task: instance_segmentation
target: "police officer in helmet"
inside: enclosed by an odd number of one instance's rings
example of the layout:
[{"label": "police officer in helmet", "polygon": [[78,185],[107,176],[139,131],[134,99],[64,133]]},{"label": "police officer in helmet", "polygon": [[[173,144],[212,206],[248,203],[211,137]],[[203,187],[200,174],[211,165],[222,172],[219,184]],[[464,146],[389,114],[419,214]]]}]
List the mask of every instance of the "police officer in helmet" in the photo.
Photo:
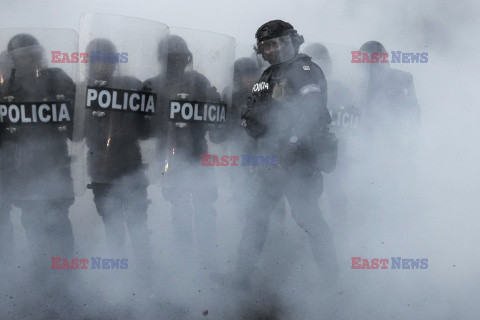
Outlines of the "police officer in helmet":
[{"label": "police officer in helmet", "polygon": [[321,171],[331,171],[335,165],[336,139],[327,129],[331,119],[326,105],[327,99],[327,84],[322,70],[307,56],[299,53],[299,47],[304,41],[291,24],[280,20],[273,20],[262,25],[256,33],[257,50],[270,65],[263,73],[252,89],[253,96],[248,108],[244,115],[247,133],[256,140],[258,151],[263,154],[278,156],[279,166],[270,168],[258,168],[255,179],[257,187],[254,199],[246,209],[246,223],[242,236],[236,270],[240,283],[248,286],[250,277],[259,258],[266,239],[270,217],[280,199],[285,196],[289,203],[293,217],[299,227],[307,233],[315,261],[324,277],[325,283],[331,284],[335,282],[337,272],[336,255],[331,233],[327,224],[321,215],[318,200],[323,189]]},{"label": "police officer in helmet", "polygon": [[[141,150],[139,142],[150,137],[151,127],[149,120],[142,115],[134,113],[93,111],[88,110],[85,115],[85,131],[86,143],[89,150],[87,160],[89,177],[91,182],[89,186],[92,190],[97,211],[103,219],[108,246],[111,252],[117,256],[123,255],[125,249],[126,233],[126,226],[128,229],[134,254],[143,267],[151,267],[152,260],[147,221],[147,211],[149,203],[147,196],[148,183],[143,167]],[[118,61],[104,60],[96,61],[89,61],[87,81],[89,86],[141,91],[143,87],[141,81],[134,76],[124,75],[118,75],[114,72],[118,66]],[[87,52],[96,52],[105,55],[117,53],[115,45],[107,38],[97,38],[90,41],[87,46]]]},{"label": "police officer in helmet", "polygon": [[[75,83],[61,68],[51,68],[46,65],[45,49],[34,35],[21,32],[10,39],[7,46],[8,55],[11,60],[11,71],[2,75],[2,104],[12,110],[14,105],[24,108],[26,115],[14,122],[8,116],[3,118],[1,125],[0,143],[1,151],[2,215],[10,211],[12,204],[21,209],[21,221],[24,228],[32,255],[32,275],[30,291],[36,297],[28,302],[34,304],[41,300],[43,312],[59,312],[62,308],[71,308],[68,291],[64,290],[66,283],[72,280],[72,274],[50,273],[51,257],[69,258],[74,256],[74,240],[71,222],[68,216],[70,207],[74,202],[73,182],[70,173],[71,162],[68,144],[72,132],[73,102],[75,94]],[[52,109],[57,107],[61,111],[55,121]],[[36,109],[40,105],[43,113],[37,116]],[[60,295],[63,299],[62,303],[57,303]],[[36,313],[39,307],[34,306]]]},{"label": "police officer in helmet", "polygon": [[210,271],[216,267],[216,210],[213,205],[218,197],[216,178],[213,170],[204,170],[198,164],[202,154],[208,153],[207,132],[211,142],[217,143],[223,140],[224,131],[203,122],[197,122],[169,121],[168,116],[169,100],[182,99],[192,101],[220,101],[220,96],[216,89],[204,75],[192,69],[193,55],[184,39],[177,35],[170,35],[158,45],[159,57],[167,49],[167,57],[166,76],[164,80],[159,76],[145,80],[144,84],[150,86],[164,89],[159,95],[159,117],[162,123],[157,127],[160,132],[157,147],[163,168],[162,185],[162,193],[165,200],[170,202],[176,249],[175,255],[189,259],[193,253],[198,253],[201,269]]}]

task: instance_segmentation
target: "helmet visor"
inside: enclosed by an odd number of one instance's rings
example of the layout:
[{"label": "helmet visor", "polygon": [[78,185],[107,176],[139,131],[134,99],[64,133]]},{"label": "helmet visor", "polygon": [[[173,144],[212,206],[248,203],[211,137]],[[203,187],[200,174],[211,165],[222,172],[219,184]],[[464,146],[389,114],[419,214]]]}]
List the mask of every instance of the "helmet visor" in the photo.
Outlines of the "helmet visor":
[{"label": "helmet visor", "polygon": [[293,58],[295,54],[295,51],[291,40],[290,35],[283,36],[267,40],[257,41],[257,49],[258,53],[262,54],[262,57],[272,65],[284,62]]}]

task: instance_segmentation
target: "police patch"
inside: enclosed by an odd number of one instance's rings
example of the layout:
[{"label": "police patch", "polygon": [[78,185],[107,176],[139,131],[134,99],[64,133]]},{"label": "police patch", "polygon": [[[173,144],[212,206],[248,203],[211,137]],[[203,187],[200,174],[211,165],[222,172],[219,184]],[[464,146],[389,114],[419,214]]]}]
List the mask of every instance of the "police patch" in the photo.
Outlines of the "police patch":
[{"label": "police patch", "polygon": [[257,83],[253,86],[252,91],[253,93],[260,92],[264,91],[269,90],[269,84],[267,82],[261,81],[263,82]]},{"label": "police patch", "polygon": [[156,93],[144,92],[129,90],[106,88],[89,87],[87,87],[86,102],[86,108],[97,110],[101,110],[105,109],[113,111],[117,111],[154,114],[156,111]]},{"label": "police patch", "polygon": [[226,104],[218,103],[213,103],[193,101],[177,100],[170,101],[169,120],[179,122],[195,122],[218,123],[225,123],[226,119]]},{"label": "police patch", "polygon": [[321,87],[317,84],[310,84],[305,86],[300,89],[300,93],[303,95],[306,95],[313,92],[322,92]]},{"label": "police patch", "polygon": [[307,71],[311,70],[310,69],[310,67],[308,66],[303,66],[303,69]]},{"label": "police patch", "polygon": [[71,122],[71,116],[69,112],[71,105],[71,101],[59,102],[28,102],[22,103],[22,102],[6,104],[0,104],[0,123],[8,125],[14,124],[18,125],[23,124],[47,124],[53,122]]}]

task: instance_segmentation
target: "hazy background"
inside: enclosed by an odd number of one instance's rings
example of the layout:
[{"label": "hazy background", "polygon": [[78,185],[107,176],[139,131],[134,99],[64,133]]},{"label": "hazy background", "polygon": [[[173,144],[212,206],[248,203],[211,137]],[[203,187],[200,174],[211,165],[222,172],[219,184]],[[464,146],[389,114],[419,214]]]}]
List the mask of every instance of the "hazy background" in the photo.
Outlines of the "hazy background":
[{"label": "hazy background", "polygon": [[[477,319],[480,308],[478,301],[480,251],[477,245],[480,239],[480,142],[480,112],[478,94],[479,13],[480,6],[477,1],[404,1],[400,3],[382,1],[179,1],[2,1],[0,27],[62,27],[78,29],[78,22],[82,12],[99,12],[120,14],[156,20],[168,25],[209,30],[234,36],[238,42],[253,42],[255,32],[260,25],[272,19],[282,19],[291,23],[308,42],[319,41],[357,48],[367,40],[377,40],[383,43],[388,51],[429,52],[427,64],[400,64],[392,66],[412,73],[422,114],[418,158],[418,178],[412,185],[414,197],[402,206],[401,215],[383,215],[381,208],[388,207],[389,203],[363,207],[352,205],[346,235],[336,237],[342,269],[343,302],[351,319]],[[242,299],[232,293],[232,300],[219,289],[199,292],[201,284],[168,259],[173,238],[168,204],[162,199],[159,186],[151,186],[148,191],[153,204],[149,207],[149,222],[157,261],[164,266],[171,282],[170,298],[188,310],[186,318],[199,319],[204,309],[211,310],[207,317],[232,319],[237,307],[235,300]],[[323,299],[316,287],[309,287],[310,279],[315,277],[315,267],[304,236],[287,215],[286,226],[288,247],[295,254],[289,263],[290,272],[285,283],[274,285],[272,291],[280,295],[282,303],[293,309],[294,318],[316,319],[315,310]],[[80,258],[93,256],[92,248],[104,249],[105,241],[101,219],[96,213],[89,191],[71,207],[70,213]],[[223,270],[231,270],[237,245],[242,227],[229,206],[230,191],[220,190],[220,198],[217,202],[220,261],[225,262]],[[429,268],[425,270],[350,270],[352,256],[387,258],[394,256],[429,259]],[[19,213],[16,209],[13,213],[15,224],[17,254],[24,258],[28,257],[24,232],[19,221]],[[275,239],[268,238],[264,256],[274,255]],[[332,215],[321,200],[328,222],[332,221]],[[88,270],[81,275],[86,278],[92,276],[93,270]],[[378,190],[376,197],[382,199],[382,190]],[[275,299],[264,303],[268,309]]]}]

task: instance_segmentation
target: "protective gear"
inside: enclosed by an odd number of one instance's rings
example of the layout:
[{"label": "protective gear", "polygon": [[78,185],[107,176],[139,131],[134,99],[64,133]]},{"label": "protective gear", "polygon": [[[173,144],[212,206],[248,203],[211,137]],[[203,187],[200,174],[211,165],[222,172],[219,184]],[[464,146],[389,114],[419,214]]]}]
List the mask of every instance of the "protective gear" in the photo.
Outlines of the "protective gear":
[{"label": "protective gear", "polygon": [[[244,122],[241,117],[243,113],[247,110],[247,104],[250,97],[252,88],[259,78],[262,72],[256,61],[252,58],[244,57],[236,60],[234,70],[234,91],[232,97],[232,110],[227,118],[228,124],[228,138],[226,142],[228,154],[235,155],[255,154],[254,141],[245,131]],[[235,213],[239,219],[239,223],[244,224],[245,214],[244,210],[252,198],[251,194],[252,186],[252,173],[249,166],[244,166],[240,165],[235,167],[229,167],[222,171],[225,175],[229,176],[231,197],[229,202],[233,203],[232,207],[236,208]]]},{"label": "protective gear", "polygon": [[[257,150],[263,154],[278,155],[280,166],[276,168],[259,168],[256,172],[258,189],[255,198],[247,210],[247,223],[242,235],[237,266],[237,271],[246,278],[250,277],[265,241],[270,217],[280,199],[285,195],[289,202],[295,221],[308,234],[312,251],[319,268],[326,273],[326,279],[333,280],[336,276],[336,260],[332,237],[327,225],[319,213],[317,200],[323,190],[319,159],[323,146],[318,146],[318,141],[328,130],[328,125],[331,121],[327,108],[327,85],[323,72],[307,55],[297,54],[291,60],[273,65],[264,71],[252,90],[253,97],[243,117],[246,121],[246,131],[257,141]],[[285,32],[292,34],[293,26],[279,22],[270,22],[260,28],[256,36],[260,41],[274,37],[283,36]],[[269,25],[280,26],[277,30]]]},{"label": "protective gear", "polygon": [[182,73],[189,64],[193,63],[193,57],[184,39],[176,35],[170,35],[161,42],[158,47],[158,52],[159,56],[162,54],[166,54],[168,58],[167,65],[167,77],[170,78]]},{"label": "protective gear", "polygon": [[[216,234],[216,211],[213,205],[217,198],[217,185],[214,171],[200,166],[201,155],[208,153],[207,132],[211,142],[218,143],[226,140],[226,117],[219,123],[212,123],[200,116],[203,112],[196,109],[194,117],[186,117],[188,107],[202,108],[206,105],[220,106],[219,114],[227,109],[231,98],[230,93],[232,82],[234,43],[232,38],[213,33],[189,29],[173,28],[168,39],[168,55],[167,76],[165,80],[155,77],[145,81],[146,85],[165,89],[160,96],[159,104],[162,108],[163,120],[158,132],[158,150],[163,168],[162,191],[164,198],[171,203],[172,222],[177,242],[181,249],[178,253],[185,251],[185,247],[192,249],[194,242],[192,223],[193,217],[195,222],[196,240],[201,265],[209,271],[215,268]],[[203,71],[205,75],[191,69],[192,54],[196,60],[195,67]],[[197,40],[202,39],[209,43],[208,48]],[[219,54],[214,56],[209,53],[213,50]],[[220,87],[213,86],[210,82],[214,82]],[[225,93],[222,97],[218,91]]]},{"label": "protective gear", "polygon": [[[365,124],[368,131],[381,128],[385,134],[385,130],[396,135],[396,140],[400,141],[415,132],[419,126],[420,118],[420,110],[416,98],[412,75],[403,71],[391,69],[389,63],[371,63],[371,68],[364,70],[368,84],[366,89],[365,110],[368,121],[375,121],[373,125]],[[360,51],[365,52],[370,54],[374,52],[387,52],[383,45],[376,41],[370,41],[361,46]],[[383,134],[383,138],[387,137]]]},{"label": "protective gear", "polygon": [[[361,46],[359,50],[363,53],[368,53],[369,57],[373,53],[385,53],[387,52],[385,48],[380,42],[374,41],[368,41]],[[371,75],[373,75],[377,73],[381,73],[388,69],[389,69],[389,63],[385,63],[380,62],[376,63],[367,63],[362,66],[368,71],[365,71]]]},{"label": "protective gear", "polygon": [[[45,68],[45,57],[40,55],[44,50],[37,40],[33,35],[21,33],[12,37],[8,44],[11,70],[4,72],[8,75],[8,82],[2,86],[3,103],[0,108],[1,119],[0,124],[2,155],[2,179],[4,186],[8,186],[3,191],[3,195],[8,199],[39,200],[70,198],[74,195],[72,180],[70,173],[71,156],[67,140],[71,138],[73,114],[73,103],[75,92],[75,86],[71,78],[61,68]],[[55,37],[63,38],[65,42],[71,42],[77,35],[66,30],[62,30],[51,35]],[[74,49],[65,47],[66,51]],[[24,110],[20,116],[20,109]],[[43,45],[49,46],[48,42]]]},{"label": "protective gear", "polygon": [[246,91],[249,92],[256,81],[259,77],[261,73],[260,69],[256,61],[250,58],[244,57],[246,58],[241,58],[236,60],[234,66],[234,78],[233,83],[236,90]]},{"label": "protective gear", "polygon": [[[365,158],[365,167],[362,171],[368,184],[384,190],[381,201],[371,200],[372,203],[388,203],[389,210],[379,209],[385,211],[399,210],[413,195],[411,186],[415,179],[415,160],[417,134],[420,124],[420,108],[417,101],[412,75],[408,72],[392,69],[390,63],[369,63],[370,67],[363,67],[363,86],[365,98],[362,105],[365,115],[362,123],[365,141],[372,146]],[[361,46],[361,51],[371,52],[387,52],[379,42],[371,41]],[[402,214],[397,211],[391,217]]]},{"label": "protective gear", "polygon": [[332,64],[330,56],[327,48],[323,44],[319,43],[311,43],[303,49],[303,53],[311,57],[313,62],[319,65],[322,70],[327,78],[328,79],[331,73]]},{"label": "protective gear", "polygon": [[300,46],[304,41],[303,36],[299,35],[292,25],[288,23],[281,20],[274,20],[266,23],[261,26],[256,32],[255,37],[257,39],[257,43],[266,40],[288,35],[292,36],[291,39],[294,46],[296,50],[294,51],[297,53]]},{"label": "protective gear", "polygon": [[[21,220],[31,250],[33,270],[28,270],[27,274],[31,274],[33,278],[29,283],[36,283],[40,285],[29,287],[35,297],[40,300],[43,306],[53,303],[60,297],[68,301],[68,293],[62,290],[73,279],[71,274],[53,274],[45,271],[51,263],[51,257],[74,258],[74,240],[71,223],[68,217],[69,207],[73,204],[75,195],[71,173],[73,152],[71,138],[73,123],[73,109],[75,93],[75,85],[72,78],[76,78],[75,69],[68,65],[57,68],[49,68],[45,53],[55,50],[66,52],[77,52],[77,36],[75,30],[61,29],[4,29],[0,35],[0,42],[8,52],[10,70],[6,70],[2,62],[2,74],[0,114],[0,172],[2,184],[2,221],[13,204],[21,210]],[[55,287],[55,292],[48,291]]]},{"label": "protective gear", "polygon": [[385,48],[380,42],[376,41],[368,41],[361,46],[360,49],[361,52],[365,52],[370,54],[376,52],[382,53],[386,53],[387,52]]},{"label": "protective gear", "polygon": [[281,20],[273,20],[262,25],[257,31],[255,36],[257,40],[257,46],[256,51],[267,61],[272,65],[278,64],[292,59],[298,52],[300,46],[304,41],[303,36],[298,35],[296,30],[288,23]]},{"label": "protective gear", "polygon": [[[168,27],[161,23],[107,14],[84,14],[80,23],[80,52],[90,52],[90,60],[86,63],[78,66],[86,68],[78,88],[79,94],[76,112],[79,116],[77,133],[82,134],[77,139],[85,138],[88,180],[94,196],[94,201],[98,213],[103,219],[108,247],[114,256],[119,257],[124,256],[125,240],[125,229],[128,227],[135,259],[135,268],[142,271],[136,276],[148,278],[149,274],[146,270],[154,270],[147,221],[147,211],[149,203],[147,196],[148,179],[145,172],[155,153],[155,143],[148,140],[154,136],[159,107],[157,100],[159,88],[144,86],[138,78],[158,73],[158,69],[151,67],[166,63],[166,54],[157,55],[155,51],[157,47],[168,35]],[[123,66],[128,58],[128,70]],[[93,53],[97,55],[97,59],[92,59]],[[142,57],[134,60],[130,57]]]},{"label": "protective gear", "polygon": [[355,90],[361,89],[361,75],[358,71],[357,65],[351,63],[351,52],[356,49],[339,45],[332,44],[312,43],[303,48],[302,52],[312,57],[312,61],[318,64],[324,72],[328,82],[328,107],[332,120],[329,128],[338,139],[338,154],[335,169],[325,176],[325,191],[329,204],[332,221],[332,226],[337,234],[342,235],[345,230],[345,221],[347,221],[349,199],[348,195],[349,191],[353,190],[351,178],[349,174],[350,170],[358,161],[358,152],[361,148],[361,138],[360,127],[361,115],[359,106],[361,101],[355,96]]},{"label": "protective gear", "polygon": [[8,44],[7,49],[8,47],[8,52],[12,52],[15,49],[29,47],[39,45],[39,43],[37,39],[33,36],[29,34],[23,33],[21,34],[17,34],[16,36],[12,37]]}]

